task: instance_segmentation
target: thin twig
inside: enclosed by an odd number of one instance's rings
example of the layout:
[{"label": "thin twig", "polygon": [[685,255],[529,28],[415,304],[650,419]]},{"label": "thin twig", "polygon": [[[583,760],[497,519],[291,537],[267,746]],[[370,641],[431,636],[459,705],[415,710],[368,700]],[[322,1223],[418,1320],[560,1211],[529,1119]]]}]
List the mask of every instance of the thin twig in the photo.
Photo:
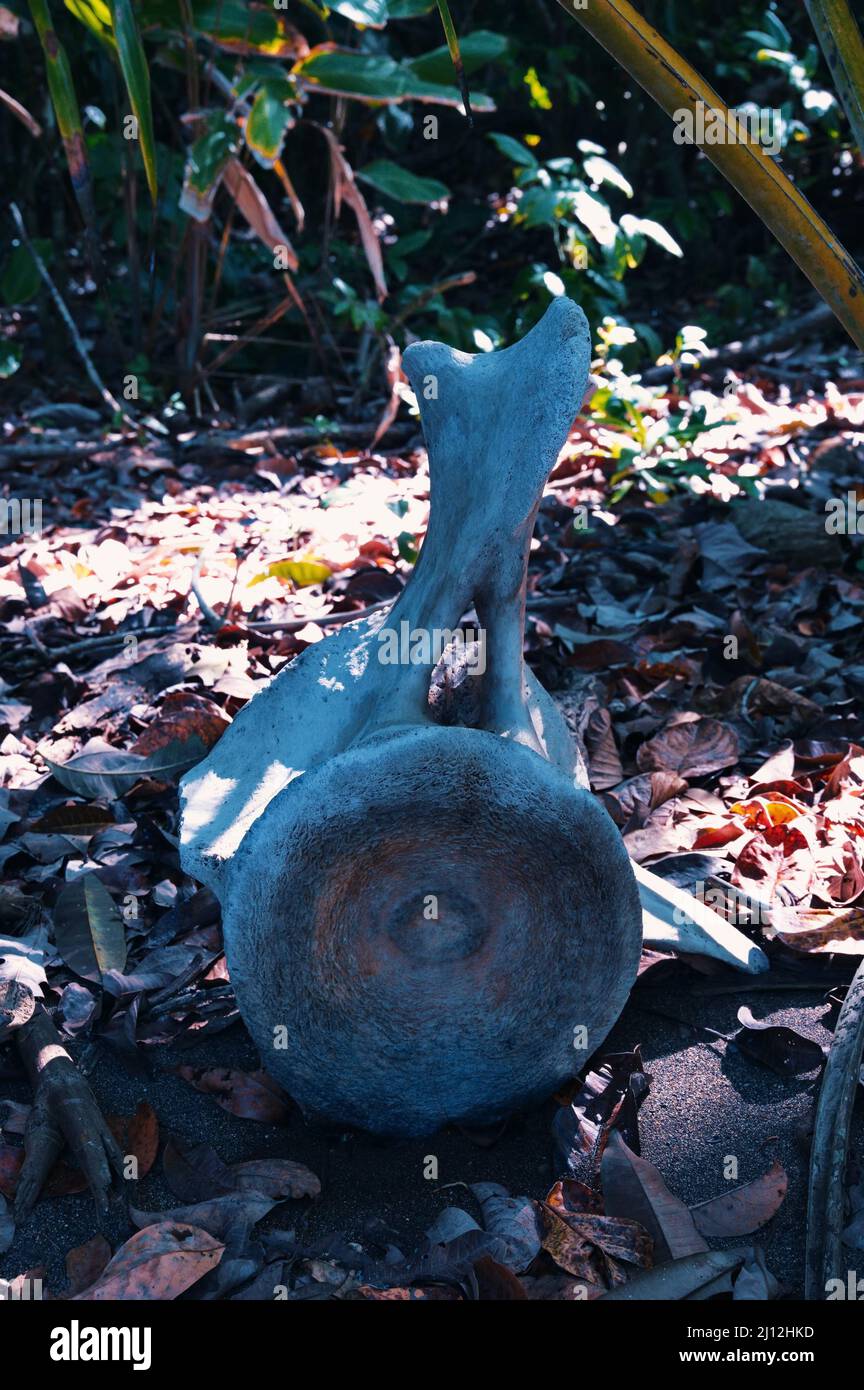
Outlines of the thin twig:
[{"label": "thin twig", "polygon": [[427,288],[407,305],[391,322],[391,328],[398,326],[421,310],[429,300],[439,294],[443,294],[452,289],[469,285],[476,282],[476,272],[469,271],[441,281]]},{"label": "thin twig", "polygon": [[19,234],[23,243],[27,248],[41,277],[49,290],[56,307],[68,330],[76,350],[90,379],[103,401],[113,414],[120,416],[128,424],[137,430],[138,424],[124,409],[103,383],[93,362],[80,336],[70,313],[51,277],[45,264],[31,240],[25,226],[20,210],[15,202],[11,202],[9,208]]},{"label": "thin twig", "polygon": [[[342,613],[310,614],[297,619],[262,621],[245,621],[241,624],[245,629],[262,634],[285,632],[294,633],[313,623],[321,627],[336,627],[363,620],[377,612],[392,606],[394,599],[387,598],[361,609]],[[155,626],[130,634],[128,631],[105,634],[95,634],[67,645],[44,649],[53,662],[83,653],[120,644],[131,634],[143,640],[170,634],[181,637],[177,626]],[[228,624],[228,619],[222,620],[209,605],[202,601],[194,580],[191,587],[214,636]],[[566,601],[573,602],[573,596],[561,595],[551,600],[543,598],[528,599],[528,609],[544,609]],[[211,620],[216,623],[217,627],[211,627]]]},{"label": "thin twig", "polygon": [[194,594],[206,623],[211,632],[216,633],[225,625],[225,619],[217,614],[204,598],[198,582],[202,564],[200,559],[191,578],[190,585],[191,589]]},{"label": "thin twig", "polygon": [[209,363],[201,368],[201,378],[205,379],[228,361],[238,352],[258,338],[260,334],[280,320],[295,304],[295,300],[289,294],[262,317],[257,320],[246,332],[240,335]]}]

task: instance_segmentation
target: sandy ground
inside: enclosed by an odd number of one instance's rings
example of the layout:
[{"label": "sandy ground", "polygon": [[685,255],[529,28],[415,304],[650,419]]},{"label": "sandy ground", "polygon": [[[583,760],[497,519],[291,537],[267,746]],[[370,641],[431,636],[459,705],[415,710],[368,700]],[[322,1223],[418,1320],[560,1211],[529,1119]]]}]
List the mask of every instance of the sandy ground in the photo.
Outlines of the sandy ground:
[{"label": "sandy ground", "polygon": [[[777,1157],[789,1173],[789,1195],[774,1220],[756,1237],[788,1296],[802,1296],[809,1126],[813,1111],[815,1078],[782,1078],[723,1043],[702,1042],[694,1030],[657,1014],[658,1010],[731,1034],[740,1004],[747,1003],[757,1017],[788,1024],[825,1045],[830,1037],[819,1021],[827,1012],[819,994],[761,992],[742,979],[742,993],[709,997],[697,995],[699,976],[687,974],[661,992],[636,992],[603,1050],[626,1050],[639,1043],[653,1085],[639,1115],[643,1154],[658,1166],[671,1190],[692,1205],[728,1189],[723,1166],[728,1155],[738,1157],[740,1182],[755,1178]],[[333,1234],[362,1242],[368,1221],[384,1222],[399,1248],[410,1253],[445,1204],[457,1204],[476,1212],[471,1195],[458,1185],[482,1180],[500,1182],[512,1192],[542,1197],[559,1173],[553,1171],[550,1120],[553,1102],[515,1120],[491,1147],[482,1148],[454,1129],[421,1141],[380,1142],[363,1135],[326,1134],[307,1125],[297,1113],[287,1126],[272,1127],[234,1117],[174,1076],[160,1070],[150,1079],[129,1075],[114,1057],[104,1053],[90,1079],[105,1112],[132,1113],[140,1100],[148,1099],[158,1114],[163,1139],[171,1133],[189,1142],[208,1141],[227,1162],[276,1155],[304,1163],[320,1177],[323,1191],[318,1201],[285,1202],[267,1218],[267,1224],[295,1231],[305,1240],[324,1240]],[[88,1196],[44,1199],[17,1232],[12,1248],[0,1263],[0,1276],[9,1277],[35,1265],[46,1265],[49,1290],[63,1289],[65,1253],[95,1234],[94,1213]],[[160,1068],[176,1062],[254,1068],[258,1057],[241,1024],[189,1050],[163,1052]],[[161,1159],[139,1184],[135,1205],[153,1211],[179,1205],[163,1181]],[[430,1153],[438,1157],[438,1182],[424,1179],[425,1159]],[[856,1152],[862,1152],[864,1120],[858,1115],[853,1141]],[[24,1085],[3,1089],[22,1101],[28,1098]],[[117,1241],[127,1234],[120,1225],[108,1234]]]}]

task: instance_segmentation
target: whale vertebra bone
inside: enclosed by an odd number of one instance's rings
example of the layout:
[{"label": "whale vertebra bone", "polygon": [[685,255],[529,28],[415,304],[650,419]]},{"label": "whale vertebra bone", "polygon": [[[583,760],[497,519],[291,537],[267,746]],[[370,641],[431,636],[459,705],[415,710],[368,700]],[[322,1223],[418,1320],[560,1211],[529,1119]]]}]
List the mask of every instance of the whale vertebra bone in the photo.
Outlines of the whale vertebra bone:
[{"label": "whale vertebra bone", "polygon": [[[414,573],[390,610],[351,624],[303,652],[245,707],[208,757],[183,779],[182,861],[186,871],[212,887],[222,901],[227,954],[241,1012],[270,1069],[307,1111],[382,1132],[427,1133],[450,1119],[485,1121],[549,1092],[583,1065],[616,1020],[635,977],[642,942],[714,957],[754,973],[768,965],[759,949],[711,909],[629,861],[618,830],[588,791],[584,759],[556,705],[523,662],[527,553],[543,488],[582,402],[590,363],[590,335],[582,310],[561,297],[522,341],[500,352],[470,356],[436,343],[416,343],[405,353],[404,368],[417,396],[429,453],[431,517]],[[484,670],[467,678],[479,681],[479,727],[440,727],[428,700],[435,653],[397,665],[382,655],[387,637],[402,631],[452,631],[473,604],[483,632]]]}]

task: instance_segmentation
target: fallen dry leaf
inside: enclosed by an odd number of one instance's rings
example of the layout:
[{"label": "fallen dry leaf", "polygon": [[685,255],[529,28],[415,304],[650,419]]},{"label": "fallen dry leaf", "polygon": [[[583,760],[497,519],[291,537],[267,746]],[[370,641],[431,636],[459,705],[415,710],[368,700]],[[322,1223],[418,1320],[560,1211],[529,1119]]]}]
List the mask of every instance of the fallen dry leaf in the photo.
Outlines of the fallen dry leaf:
[{"label": "fallen dry leaf", "polygon": [[170,1300],[176,1298],[217,1266],[226,1246],[202,1230],[181,1223],[159,1222],[136,1233],[115,1254],[94,1284],[74,1296],[73,1301],[140,1300]]},{"label": "fallen dry leaf", "polygon": [[737,762],[739,755],[738,737],[731,728],[716,720],[703,718],[672,724],[640,747],[637,754],[637,764],[642,772],[657,770],[678,773],[682,778],[702,776],[730,766]]},{"label": "fallen dry leaf", "polygon": [[65,1261],[66,1271],[69,1282],[68,1296],[73,1296],[92,1286],[103,1272],[111,1258],[111,1247],[103,1235],[97,1234],[88,1241],[68,1252]]},{"label": "fallen dry leaf", "polygon": [[609,1216],[625,1217],[638,1223],[648,1235],[652,1244],[654,1265],[660,1264],[708,1249],[687,1206],[671,1193],[654,1165],[631,1152],[619,1134],[613,1130],[609,1136],[601,1164],[604,1209]]},{"label": "fallen dry leaf", "polygon": [[135,1178],[143,1178],[152,1168],[157,1156],[159,1143],[159,1123],[155,1112],[148,1102],[142,1101],[138,1106],[134,1115],[130,1117],[118,1116],[107,1116],[107,1122],[126,1159],[134,1158],[136,1162]]},{"label": "fallen dry leaf", "polygon": [[592,1215],[569,1213],[546,1206],[542,1209],[544,1226],[543,1247],[563,1270],[592,1283],[600,1282],[611,1270],[616,1283],[620,1277],[614,1262],[620,1261],[646,1268],[652,1264],[652,1242],[647,1232],[636,1221],[602,1215]]},{"label": "fallen dry leaf", "polygon": [[782,1076],[804,1075],[821,1066],[824,1060],[823,1050],[820,1045],[789,1027],[755,1019],[748,1007],[742,1006],[738,1011],[738,1019],[741,1026],[734,1036],[734,1043],[742,1053],[762,1063]]},{"label": "fallen dry leaf", "polygon": [[749,1235],[766,1224],[777,1212],[785,1199],[788,1187],[788,1176],[782,1165],[775,1160],[768,1171],[760,1177],[691,1208],[692,1217],[699,1232],[707,1238],[723,1238]]},{"label": "fallen dry leaf", "polygon": [[321,1182],[307,1167],[286,1159],[262,1159],[242,1162],[231,1166],[230,1170],[240,1191],[260,1192],[274,1199],[317,1197],[321,1191]]},{"label": "fallen dry leaf", "polygon": [[283,1090],[262,1071],[251,1073],[225,1068],[206,1069],[179,1065],[172,1070],[197,1090],[212,1096],[222,1108],[237,1116],[269,1124],[287,1123],[290,1112],[290,1099]]}]

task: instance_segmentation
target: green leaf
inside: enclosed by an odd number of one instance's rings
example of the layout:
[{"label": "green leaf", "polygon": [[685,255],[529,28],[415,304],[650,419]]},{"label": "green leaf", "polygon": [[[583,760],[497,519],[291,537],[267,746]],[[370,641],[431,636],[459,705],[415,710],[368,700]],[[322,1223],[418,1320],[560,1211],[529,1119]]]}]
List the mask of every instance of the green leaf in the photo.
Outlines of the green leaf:
[{"label": "green leaf", "polygon": [[233,153],[238,134],[236,125],[222,111],[207,113],[205,129],[189,150],[180,200],[181,209],[197,220],[203,222],[208,220],[214,197],[226,165]]},{"label": "green leaf", "polygon": [[756,55],[757,62],[767,62],[782,68],[788,68],[794,65],[798,61],[794,53],[781,51],[769,48],[759,49]]},{"label": "green leaf", "polygon": [[543,187],[532,187],[525,192],[518,205],[518,220],[528,227],[545,225],[556,227],[559,223],[558,213],[560,202],[559,194],[555,189]]},{"label": "green leaf", "polygon": [[633,188],[621,172],[609,161],[601,156],[591,155],[584,160],[584,170],[587,177],[594,183],[600,184],[606,182],[619,189],[629,198],[633,196]]},{"label": "green leaf", "polygon": [[100,983],[104,972],[112,970],[123,971],[127,956],[124,921],[111,895],[94,873],[90,872],[80,876],[64,887],[58,895],[53,912],[55,939],[57,950],[71,970],[85,979]]},{"label": "green leaf", "polygon": [[[222,48],[231,52],[287,58],[297,56],[301,44],[305,52],[305,41],[281,13],[275,14],[271,5],[250,5],[244,0],[207,0],[207,3],[193,3],[193,27]],[[170,17],[167,27],[178,29],[176,14],[179,7],[173,0],[166,5]]]},{"label": "green leaf", "polygon": [[[321,44],[293,69],[294,75],[312,90],[352,97],[361,101],[398,103],[413,100],[460,107],[463,99],[457,87],[428,82],[418,76],[408,64],[400,64],[388,56],[361,53]],[[487,111],[495,110],[494,104],[489,96],[474,94],[472,101],[475,108]]]},{"label": "green leaf", "polygon": [[436,0],[389,0],[388,7],[390,19],[409,19],[430,13],[436,6]]},{"label": "green leaf", "polygon": [[[34,260],[26,246],[22,244],[13,248],[5,262],[0,280],[0,296],[5,304],[10,306],[23,304],[34,298],[42,282]],[[38,237],[34,242],[34,246],[44,260],[50,261],[53,250],[51,241]]]},{"label": "green leaf", "polygon": [[138,137],[148,186],[153,204],[157,201],[158,192],[155,144],[150,93],[149,69],[130,0],[109,0],[115,38],[120,65],[138,127]]},{"label": "green leaf", "polygon": [[[52,27],[51,17],[46,0],[30,0],[30,7],[46,58],[48,84],[61,136],[65,142],[81,134],[82,128],[80,114],[67,56]],[[70,164],[74,184],[75,175]]]},{"label": "green leaf", "polygon": [[642,322],[638,322],[633,325],[634,329],[638,336],[646,345],[650,354],[655,361],[663,353],[663,346],[659,336],[651,326]]},{"label": "green leaf", "polygon": [[9,378],[17,371],[21,364],[22,358],[21,349],[15,344],[0,340],[0,380]]},{"label": "green leaf", "polygon": [[602,247],[607,248],[614,246],[616,235],[616,229],[607,207],[602,201],[586,190],[581,189],[572,196],[572,209],[576,217]]},{"label": "green leaf", "polygon": [[620,220],[621,228],[628,237],[634,234],[640,234],[653,241],[668,252],[679,257],[684,256],[681,248],[671,235],[662,225],[650,219],[640,218],[625,213]]},{"label": "green leaf", "polygon": [[401,532],[397,538],[397,546],[400,557],[407,563],[412,565],[416,562],[419,553],[414,543],[415,539],[414,535],[409,532]]},{"label": "green leaf", "polygon": [[[469,74],[488,63],[501,57],[508,49],[508,40],[506,36],[491,31],[479,30],[460,38],[459,45],[464,73]],[[453,65],[448,45],[444,45],[410,61],[410,66],[416,74],[428,82],[445,83],[452,77]]]},{"label": "green leaf", "polygon": [[490,132],[488,137],[503,155],[509,159],[516,167],[536,170],[539,166],[536,158],[530,150],[515,138],[502,133]]},{"label": "green leaf", "polygon": [[287,81],[280,80],[263,84],[256,96],[245,127],[245,137],[246,143],[257,162],[267,169],[280,158],[287,130],[293,123],[293,117],[285,102],[293,93],[293,89]]},{"label": "green leaf", "polygon": [[386,246],[386,254],[388,263],[393,269],[399,279],[405,279],[409,273],[408,258],[428,244],[432,237],[432,229],[424,229],[415,231],[399,237],[395,244]]},{"label": "green leaf", "polygon": [[333,573],[328,566],[313,556],[271,562],[267,569],[253,577],[249,582],[249,588],[269,578],[287,579],[299,588],[323,583]]},{"label": "green leaf", "polygon": [[402,203],[427,205],[449,197],[450,191],[447,186],[433,179],[418,176],[389,160],[378,160],[356,172],[356,177],[361,179],[385,195]]},{"label": "green leaf", "polygon": [[328,9],[342,15],[355,23],[374,28],[384,28],[387,22],[389,7],[386,0],[329,0]]},{"label": "green leaf", "polygon": [[115,43],[110,10],[103,0],[64,0],[65,6],[96,38],[115,49]]},{"label": "green leaf", "polygon": [[97,231],[90,176],[85,147],[81,117],[67,54],[54,30],[47,0],[29,0],[31,13],[44,53],[49,91],[64,149],[74,192],[91,239],[91,244],[95,254]]}]

